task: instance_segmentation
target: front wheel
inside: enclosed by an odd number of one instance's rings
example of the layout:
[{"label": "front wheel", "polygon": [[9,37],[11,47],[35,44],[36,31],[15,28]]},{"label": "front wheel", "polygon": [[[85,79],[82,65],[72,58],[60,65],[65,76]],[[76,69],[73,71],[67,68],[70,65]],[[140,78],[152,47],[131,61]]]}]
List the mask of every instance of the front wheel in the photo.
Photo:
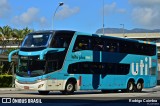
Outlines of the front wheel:
[{"label": "front wheel", "polygon": [[65,90],[60,92],[62,92],[62,94],[67,94],[65,95],[69,94],[73,94],[75,90],[75,84],[72,82],[67,82],[65,88]]},{"label": "front wheel", "polygon": [[50,91],[38,91],[40,95],[48,95]]}]

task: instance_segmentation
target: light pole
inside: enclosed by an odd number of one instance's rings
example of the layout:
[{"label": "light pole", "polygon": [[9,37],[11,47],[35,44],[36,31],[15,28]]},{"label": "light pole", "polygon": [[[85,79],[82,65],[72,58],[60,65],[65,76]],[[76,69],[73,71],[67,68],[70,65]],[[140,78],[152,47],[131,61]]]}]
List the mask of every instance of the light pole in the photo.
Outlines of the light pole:
[{"label": "light pole", "polygon": [[124,37],[124,24],[119,24],[122,25],[123,35]]},{"label": "light pole", "polygon": [[64,3],[62,2],[60,2],[55,11],[53,17],[52,25],[52,29],[54,29],[54,19],[57,11],[60,6],[63,6]]},{"label": "light pole", "polygon": [[104,0],[103,1],[103,14],[102,19],[103,23],[102,21],[103,26],[102,24],[103,30],[103,36],[104,34]]}]

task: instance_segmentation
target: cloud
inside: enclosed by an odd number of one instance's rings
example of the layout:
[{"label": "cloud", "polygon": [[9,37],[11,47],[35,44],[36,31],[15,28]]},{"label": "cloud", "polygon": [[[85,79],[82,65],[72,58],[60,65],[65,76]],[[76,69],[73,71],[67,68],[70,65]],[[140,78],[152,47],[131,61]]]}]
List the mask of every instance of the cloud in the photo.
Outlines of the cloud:
[{"label": "cloud", "polygon": [[11,10],[10,5],[9,6],[8,0],[0,0],[0,18],[5,18],[9,16]]},{"label": "cloud", "polygon": [[44,26],[47,22],[46,18],[44,17],[40,17],[39,14],[39,9],[34,7],[29,8],[26,12],[25,12],[17,16],[16,16],[12,19],[12,23],[15,25],[26,26],[32,26],[33,22],[35,24],[41,25],[39,26]]},{"label": "cloud", "polygon": [[45,17],[41,17],[39,21],[42,26],[45,26],[47,22],[47,19]]},{"label": "cloud", "polygon": [[78,7],[74,7],[72,8],[67,5],[62,6],[62,9],[55,14],[55,18],[58,19],[62,20],[71,16],[78,13],[80,10],[80,8]]},{"label": "cloud", "polygon": [[160,0],[129,0],[129,3],[135,6],[148,6],[146,7],[151,6],[152,8],[153,4],[155,6],[159,6],[160,4]]},{"label": "cloud", "polygon": [[160,23],[159,19],[160,15],[160,0],[129,0],[129,3],[133,6],[132,13],[132,19],[134,22],[135,23],[145,28],[156,29],[156,28],[160,28]]},{"label": "cloud", "polygon": [[105,15],[106,15],[110,14],[114,12],[116,8],[116,3],[114,2],[111,4],[105,4],[104,7]]},{"label": "cloud", "polygon": [[122,14],[126,12],[126,10],[121,8],[118,8],[116,2],[111,3],[113,4],[106,4],[104,5],[104,9],[105,15],[109,15],[115,13],[117,13]]}]

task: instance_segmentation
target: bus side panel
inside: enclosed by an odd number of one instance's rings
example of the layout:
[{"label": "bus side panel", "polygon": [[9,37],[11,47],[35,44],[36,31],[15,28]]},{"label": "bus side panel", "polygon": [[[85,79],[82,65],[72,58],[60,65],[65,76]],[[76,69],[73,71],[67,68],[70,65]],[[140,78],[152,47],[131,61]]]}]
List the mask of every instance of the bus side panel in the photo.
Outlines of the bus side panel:
[{"label": "bus side panel", "polygon": [[122,63],[126,63],[130,64],[130,71],[128,75],[132,76],[136,82],[135,85],[140,78],[144,80],[144,88],[150,88],[156,86],[156,82],[157,80],[156,75],[157,77],[156,73],[157,75],[157,64],[156,60],[157,60],[156,56],[149,56],[133,55],[129,54],[120,62]]},{"label": "bus side panel", "polygon": [[106,75],[103,79],[102,89],[106,89],[110,90],[111,89],[125,89],[126,87],[126,83],[125,83],[127,79],[127,76],[123,75]]}]

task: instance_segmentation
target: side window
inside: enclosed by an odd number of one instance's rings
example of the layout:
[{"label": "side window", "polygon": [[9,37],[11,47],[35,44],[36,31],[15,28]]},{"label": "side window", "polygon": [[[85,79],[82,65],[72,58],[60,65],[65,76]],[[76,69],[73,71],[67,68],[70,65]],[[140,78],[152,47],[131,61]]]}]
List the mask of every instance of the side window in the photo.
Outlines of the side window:
[{"label": "side window", "polygon": [[58,35],[54,36],[54,37],[51,42],[51,47],[56,48],[68,48],[72,38],[71,37],[64,34],[65,35],[61,34],[63,35]]},{"label": "side window", "polygon": [[92,44],[93,47],[93,50],[96,51],[103,51],[104,49],[104,41],[100,38],[96,38],[96,37],[92,39],[93,44],[92,42],[93,46]]},{"label": "side window", "polygon": [[104,39],[104,51],[109,52],[119,52],[119,41],[118,40],[108,39]]},{"label": "side window", "polygon": [[109,52],[118,52],[118,43],[114,42],[107,42],[106,45],[106,51]]},{"label": "side window", "polygon": [[105,63],[89,62],[80,62],[78,63],[74,63],[69,65],[68,72],[70,74],[100,74],[107,75],[105,74],[112,75],[127,75],[129,72],[130,66],[129,64],[125,64],[111,63]]},{"label": "side window", "polygon": [[130,66],[131,65],[123,64],[117,64],[117,74],[120,75],[125,75],[129,73],[129,69],[131,68],[129,68]]},{"label": "side window", "polygon": [[73,52],[77,51],[86,50],[90,50],[91,48],[91,41],[89,37],[87,36],[79,35],[76,40],[73,48]]},{"label": "side window", "polygon": [[79,64],[77,63],[73,63],[75,64],[70,64],[68,68],[68,73],[71,74],[79,74],[80,73],[79,70]]},{"label": "side window", "polygon": [[149,46],[149,50],[148,50],[150,55],[152,55],[150,56],[156,55],[156,45],[151,45]]},{"label": "side window", "polygon": [[149,55],[150,56],[156,55],[156,46],[154,45],[145,44],[145,54]]},{"label": "side window", "polygon": [[106,70],[107,72],[105,73],[113,75],[116,74],[117,69],[116,71],[117,65],[110,63],[106,64],[107,66],[106,65]]}]

